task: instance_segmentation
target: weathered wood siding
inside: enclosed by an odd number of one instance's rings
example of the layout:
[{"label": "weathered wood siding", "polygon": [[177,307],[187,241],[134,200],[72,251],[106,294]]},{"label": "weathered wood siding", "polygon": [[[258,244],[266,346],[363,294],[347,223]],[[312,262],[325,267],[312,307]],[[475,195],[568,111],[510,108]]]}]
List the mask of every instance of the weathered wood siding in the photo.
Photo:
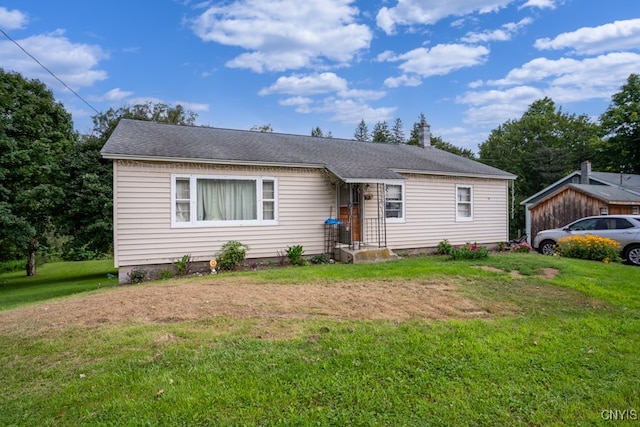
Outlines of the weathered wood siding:
[{"label": "weathered wood siding", "polygon": [[[508,217],[509,207],[508,180],[416,175],[408,175],[405,185],[405,222],[387,224],[387,245],[393,249],[435,248],[445,238],[452,244],[463,244],[467,242],[488,243],[495,243],[508,240],[509,221]],[[469,185],[473,187],[473,221],[456,221],[456,185]],[[370,193],[374,196],[365,202],[365,218],[376,218],[376,191],[373,187]]]},{"label": "weathered wood siding", "polygon": [[[192,164],[115,161],[114,166],[114,215],[115,263],[118,267],[127,266],[171,263],[186,254],[190,254],[195,260],[209,260],[228,240],[237,240],[249,246],[248,258],[275,257],[289,246],[302,244],[307,254],[315,254],[324,252],[324,222],[329,215],[330,209],[335,213],[335,190],[321,170],[289,168],[257,168]],[[171,174],[266,176],[276,177],[278,181],[277,189],[279,209],[279,221],[277,225],[266,225],[178,228],[171,228]]]},{"label": "weathered wood siding", "polygon": [[633,214],[633,204],[626,205],[618,204],[610,204],[566,186],[566,188],[539,202],[530,208],[531,226],[531,236],[535,236],[539,232],[547,229],[558,228],[578,219],[589,216],[600,215],[602,207],[607,207],[609,215],[620,214]]}]

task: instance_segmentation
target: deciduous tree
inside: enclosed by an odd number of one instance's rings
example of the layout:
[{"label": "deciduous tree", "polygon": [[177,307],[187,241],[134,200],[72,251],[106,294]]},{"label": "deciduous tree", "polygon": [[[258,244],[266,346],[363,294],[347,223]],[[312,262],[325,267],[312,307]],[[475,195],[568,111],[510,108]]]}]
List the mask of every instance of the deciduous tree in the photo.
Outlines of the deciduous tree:
[{"label": "deciduous tree", "polygon": [[39,247],[54,230],[58,217],[66,215],[62,208],[65,195],[64,188],[67,178],[63,165],[69,161],[75,138],[71,116],[60,103],[55,100],[51,91],[40,81],[26,79],[17,73],[6,72],[0,68],[0,243],[20,250],[27,257],[26,274],[33,277],[36,273],[35,255]]},{"label": "deciduous tree", "polygon": [[147,103],[113,109],[93,116],[93,128],[91,134],[80,138],[74,146],[74,154],[67,163],[67,174],[69,178],[66,185],[65,210],[67,214],[64,222],[60,224],[60,230],[74,238],[65,246],[65,255],[72,259],[80,259],[106,253],[110,250],[113,237],[112,212],[113,208],[112,191],[112,161],[101,158],[100,151],[122,118],[151,121],[182,125],[194,125],[197,115],[178,104],[174,107],[161,103]]},{"label": "deciduous tree", "polygon": [[640,174],[640,76],[636,74],[631,74],[619,92],[613,95],[611,103],[606,111],[600,117],[602,133],[604,140],[599,149],[598,161],[594,162],[594,167],[600,170]]},{"label": "deciduous tree", "polygon": [[514,237],[518,230],[524,229],[524,209],[519,202],[548,186],[569,173],[580,168],[580,163],[593,157],[593,147],[597,146],[599,127],[585,115],[572,115],[563,113],[549,97],[533,102],[520,119],[508,121],[492,131],[487,140],[480,145],[479,154],[482,162],[512,173],[518,176],[515,182],[515,216],[511,224],[511,233]]}]

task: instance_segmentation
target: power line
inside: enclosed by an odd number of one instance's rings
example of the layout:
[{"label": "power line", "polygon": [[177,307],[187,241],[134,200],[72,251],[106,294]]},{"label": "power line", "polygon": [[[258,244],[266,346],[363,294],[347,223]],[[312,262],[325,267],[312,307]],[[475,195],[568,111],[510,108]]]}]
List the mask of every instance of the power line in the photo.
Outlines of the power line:
[{"label": "power line", "polygon": [[63,81],[44,65],[16,41],[9,36],[5,31],[0,28],[0,32],[8,39],[12,42],[39,65],[45,70],[59,82],[67,89],[71,92],[79,99],[94,111],[98,114],[100,114],[97,109],[90,104],[75,91],[71,88]]}]

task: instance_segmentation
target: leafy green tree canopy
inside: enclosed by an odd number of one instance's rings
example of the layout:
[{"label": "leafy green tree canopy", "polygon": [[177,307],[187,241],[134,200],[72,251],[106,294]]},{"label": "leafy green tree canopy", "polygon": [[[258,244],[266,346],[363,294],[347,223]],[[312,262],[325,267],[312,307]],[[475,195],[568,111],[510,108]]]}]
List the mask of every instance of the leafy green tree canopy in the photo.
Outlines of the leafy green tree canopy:
[{"label": "leafy green tree canopy", "polygon": [[119,122],[122,118],[151,121],[181,125],[193,125],[197,116],[194,112],[186,110],[180,105],[172,107],[162,103],[147,103],[110,109],[93,117],[93,129],[91,134],[79,139],[73,148],[73,155],[67,164],[68,181],[66,185],[65,210],[67,214],[64,222],[60,224],[60,231],[73,237],[65,249],[65,256],[70,259],[78,260],[108,253],[111,248],[113,236],[113,226],[112,161],[101,158],[100,151]]},{"label": "leafy green tree canopy", "polygon": [[0,70],[0,242],[4,248],[13,247],[27,257],[26,274],[30,276],[36,275],[35,255],[46,236],[54,231],[57,218],[66,214],[62,208],[64,198],[64,186],[67,180],[63,166],[69,160],[75,137],[71,116],[60,103],[56,102],[51,91],[40,81],[26,79],[19,74]]},{"label": "leafy green tree canopy", "polygon": [[524,209],[518,203],[573,171],[579,169],[582,161],[591,159],[593,151],[599,140],[598,135],[599,127],[585,115],[572,115],[563,113],[549,97],[533,102],[520,119],[508,121],[492,131],[487,140],[479,146],[479,157],[482,162],[512,173],[518,176],[515,185],[516,216],[511,223],[513,237],[518,229],[524,229]]},{"label": "leafy green tree canopy", "polygon": [[640,174],[640,76],[636,74],[631,74],[619,92],[612,96],[612,101],[608,108],[600,118],[604,140],[599,149],[598,161],[594,166],[606,171]]}]

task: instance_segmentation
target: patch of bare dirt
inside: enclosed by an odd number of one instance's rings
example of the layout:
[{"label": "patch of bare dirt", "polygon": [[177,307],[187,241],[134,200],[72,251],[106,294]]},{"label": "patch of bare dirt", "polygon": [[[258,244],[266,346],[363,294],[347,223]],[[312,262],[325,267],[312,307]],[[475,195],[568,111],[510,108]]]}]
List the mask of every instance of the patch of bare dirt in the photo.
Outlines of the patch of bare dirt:
[{"label": "patch of bare dirt", "polygon": [[[487,316],[489,310],[459,293],[453,284],[442,281],[360,281],[326,284],[266,284],[244,283],[237,279],[222,280],[126,286],[91,295],[73,297],[20,308],[0,313],[0,332],[36,333],[76,326],[94,326],[124,322],[153,323],[168,323],[216,317],[239,318],[252,318],[267,322],[283,319],[306,319],[315,318],[339,320],[368,320],[385,319],[392,320],[470,318]],[[169,334],[158,338],[159,342],[167,342],[176,338]]]},{"label": "patch of bare dirt", "polygon": [[[507,271],[497,268],[489,266],[478,266],[481,270],[503,273],[508,273],[513,276],[518,278],[524,277],[519,271],[515,270]],[[538,277],[546,279],[552,279],[556,277],[559,272],[556,268],[543,268],[541,274],[534,277]]]}]

